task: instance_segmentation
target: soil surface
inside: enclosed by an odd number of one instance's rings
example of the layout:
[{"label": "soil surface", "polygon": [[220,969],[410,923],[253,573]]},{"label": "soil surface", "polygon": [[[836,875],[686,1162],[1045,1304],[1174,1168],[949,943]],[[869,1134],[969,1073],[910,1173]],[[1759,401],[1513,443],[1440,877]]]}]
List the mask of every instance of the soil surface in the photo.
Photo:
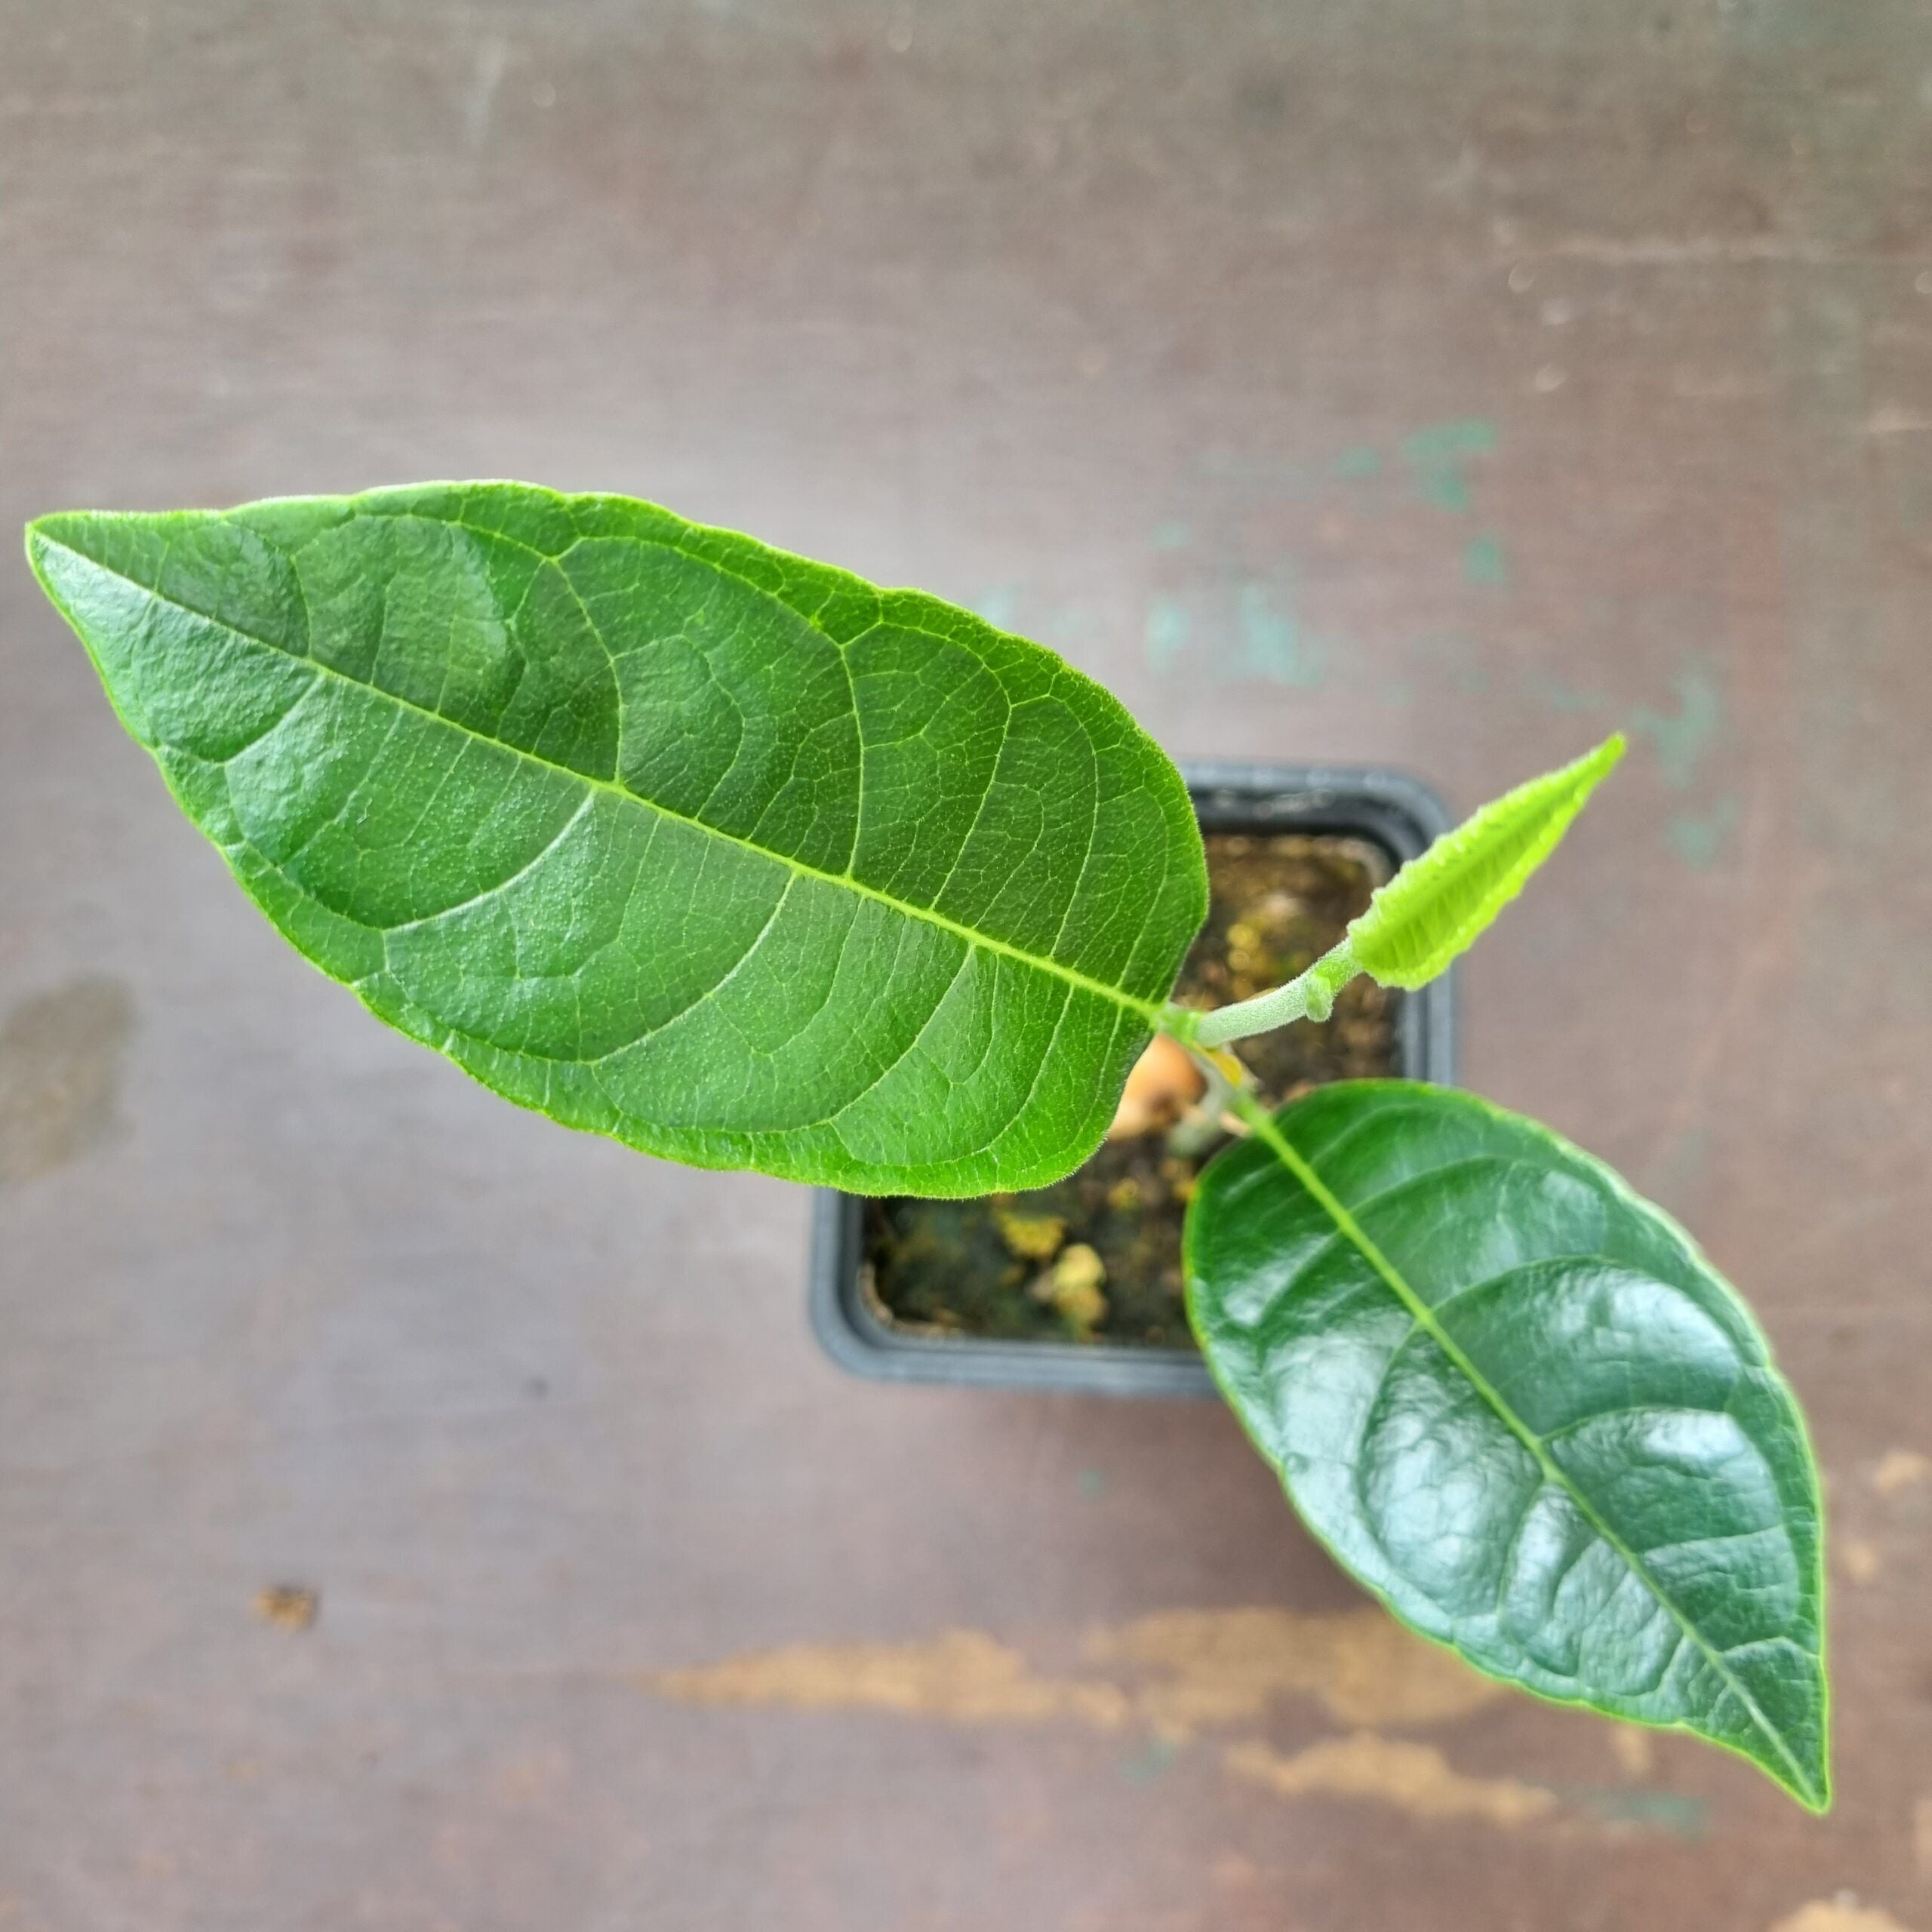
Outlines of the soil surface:
[{"label": "soil surface", "polygon": [[[897,1327],[923,1334],[1191,1348],[1183,1299],[1180,1239],[1186,1204],[1204,1160],[1174,1154],[1162,1128],[1106,1143],[1075,1174],[1047,1189],[958,1201],[891,1198],[867,1201],[865,1211],[866,1287],[878,1311]],[[1349,837],[1213,834],[1206,838],[1211,894],[1209,917],[1183,969],[1175,998],[1204,1008],[1227,1004],[1285,982],[1337,943],[1390,868],[1377,848]],[[1401,997],[1363,977],[1344,989],[1327,1024],[1299,1024],[1241,1042],[1238,1049],[1271,1103],[1333,1079],[1385,1076],[1398,1072],[1396,1016]]]}]

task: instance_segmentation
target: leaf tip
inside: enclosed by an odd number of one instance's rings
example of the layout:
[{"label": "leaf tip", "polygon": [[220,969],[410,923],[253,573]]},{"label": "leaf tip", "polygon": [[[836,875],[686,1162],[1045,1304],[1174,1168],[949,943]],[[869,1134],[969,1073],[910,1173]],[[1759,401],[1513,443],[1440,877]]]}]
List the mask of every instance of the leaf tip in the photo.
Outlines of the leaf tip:
[{"label": "leaf tip", "polygon": [[1814,1758],[1801,1765],[1802,1777],[1790,1781],[1786,1786],[1793,1797],[1810,1814],[1823,1817],[1832,1811],[1835,1799],[1827,1736],[1821,1730]]},{"label": "leaf tip", "polygon": [[47,587],[47,554],[50,549],[72,547],[68,541],[73,525],[79,520],[81,512],[49,512],[29,520],[23,528],[24,546],[29,563],[44,587]]},{"label": "leaf tip", "polygon": [[1835,1801],[1831,1763],[1829,1682],[1820,1665],[1810,1689],[1817,1701],[1798,1729],[1774,1727],[1760,1715],[1760,1733],[1746,1744],[1715,1738],[1744,1755],[1808,1814],[1821,1817],[1832,1812]]},{"label": "leaf tip", "polygon": [[1829,1814],[1834,1808],[1835,1796],[1827,1770],[1822,1765],[1801,1777],[1773,1771],[1774,1780],[1810,1815],[1820,1818]]},{"label": "leaf tip", "polygon": [[51,600],[58,603],[49,572],[49,550],[58,546],[53,528],[59,520],[57,515],[45,515],[30,520],[25,526],[23,534],[25,553],[30,569],[44,593]]},{"label": "leaf tip", "polygon": [[1625,733],[1618,730],[1576,759],[1557,776],[1569,779],[1575,786],[1578,808],[1623,759],[1628,750],[1628,740]]}]

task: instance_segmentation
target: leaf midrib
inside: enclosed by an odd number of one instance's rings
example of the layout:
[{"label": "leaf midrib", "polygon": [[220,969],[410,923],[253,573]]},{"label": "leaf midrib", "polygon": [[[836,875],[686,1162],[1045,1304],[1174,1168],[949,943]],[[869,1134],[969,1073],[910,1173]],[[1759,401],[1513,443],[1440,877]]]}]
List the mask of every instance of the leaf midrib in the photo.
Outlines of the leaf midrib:
[{"label": "leaf midrib", "polygon": [[1236,1092],[1236,1110],[1286,1168],[1311,1194],[1398,1299],[1419,1329],[1431,1338],[1531,1454],[1547,1480],[1567,1494],[1592,1527],[1660,1603],[1746,1711],[1788,1768],[1795,1786],[1815,1804],[1823,1795],[1751,1692],[1694,1623],[1547,1452],[1543,1440],[1527,1426],[1437,1321],[1429,1306],[1420,1298],[1306,1159],[1282,1135],[1271,1113],[1244,1092]]},{"label": "leaf midrib", "polygon": [[481,731],[374,683],[352,675],[311,654],[302,654],[203,611],[110,568],[89,555],[36,531],[36,540],[133,588],[145,597],[358,691],[375,697],[555,775],[563,777],[789,869],[795,875],[846,891],[943,931],[972,946],[1054,977],[1138,1014],[1152,1029],[1159,1022],[1160,1007],[1048,957],[1041,957],[928,909],[897,898],[851,875],[829,872],[645,797],[617,782],[580,771]]}]

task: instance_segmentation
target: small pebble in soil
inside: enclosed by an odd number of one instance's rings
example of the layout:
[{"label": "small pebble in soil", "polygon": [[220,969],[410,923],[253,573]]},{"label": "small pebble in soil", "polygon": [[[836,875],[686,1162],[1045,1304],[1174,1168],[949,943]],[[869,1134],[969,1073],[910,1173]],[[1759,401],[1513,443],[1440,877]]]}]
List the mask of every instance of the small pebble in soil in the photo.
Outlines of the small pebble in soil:
[{"label": "small pebble in soil", "polygon": [[993,1217],[1004,1244],[1012,1254],[1024,1260],[1044,1262],[1052,1260],[1064,1242],[1067,1224],[1063,1217],[1017,1213],[1005,1207],[995,1206]]},{"label": "small pebble in soil", "polygon": [[1101,1290],[1106,1278],[1106,1266],[1093,1247],[1078,1243],[1064,1250],[1051,1269],[1035,1284],[1032,1291],[1038,1298],[1050,1303],[1078,1337],[1088,1337],[1107,1314],[1107,1302]]}]

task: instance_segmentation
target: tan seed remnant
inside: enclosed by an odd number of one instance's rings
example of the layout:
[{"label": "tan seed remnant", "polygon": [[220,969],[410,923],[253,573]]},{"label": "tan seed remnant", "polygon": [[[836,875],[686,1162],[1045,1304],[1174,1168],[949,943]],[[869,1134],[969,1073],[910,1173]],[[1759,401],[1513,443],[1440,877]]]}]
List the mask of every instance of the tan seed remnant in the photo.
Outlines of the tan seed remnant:
[{"label": "tan seed remnant", "polygon": [[1130,1138],[1174,1124],[1203,1093],[1206,1080],[1186,1049],[1168,1035],[1156,1034],[1128,1077],[1116,1114],[1106,1137],[1110,1140]]},{"label": "tan seed remnant", "polygon": [[1030,1215],[1016,1213],[1007,1208],[995,1208],[993,1217],[1008,1251],[1023,1260],[1043,1263],[1051,1260],[1058,1252],[1064,1240],[1066,1223],[1063,1218],[1049,1215]]}]

